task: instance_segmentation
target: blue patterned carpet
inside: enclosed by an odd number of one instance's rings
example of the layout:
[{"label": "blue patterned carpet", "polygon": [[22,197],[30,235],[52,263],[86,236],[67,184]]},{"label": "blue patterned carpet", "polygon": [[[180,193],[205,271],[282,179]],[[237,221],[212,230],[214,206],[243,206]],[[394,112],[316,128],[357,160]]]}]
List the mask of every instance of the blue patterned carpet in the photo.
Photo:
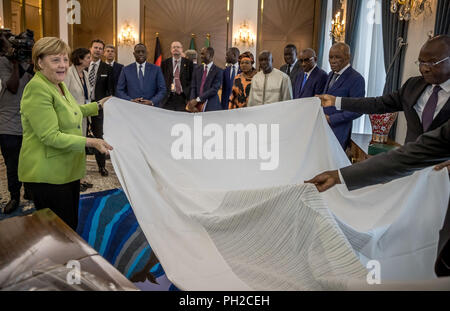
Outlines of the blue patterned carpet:
[{"label": "blue patterned carpet", "polygon": [[138,224],[132,209],[123,191],[119,189],[116,189],[107,191],[89,194],[81,196],[79,212],[79,224],[76,232],[124,275],[133,282],[138,287],[143,290],[155,290],[160,291],[177,290],[175,286],[166,278],[164,270],[158,261]]}]

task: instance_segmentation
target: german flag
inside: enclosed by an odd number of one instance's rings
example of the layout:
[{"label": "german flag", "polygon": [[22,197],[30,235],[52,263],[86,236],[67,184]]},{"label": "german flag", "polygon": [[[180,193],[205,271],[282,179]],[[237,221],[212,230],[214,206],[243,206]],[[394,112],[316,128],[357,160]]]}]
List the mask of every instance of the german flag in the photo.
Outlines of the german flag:
[{"label": "german flag", "polygon": [[158,34],[156,37],[155,51],[154,62],[155,65],[160,67],[162,62],[162,53],[161,46]]}]

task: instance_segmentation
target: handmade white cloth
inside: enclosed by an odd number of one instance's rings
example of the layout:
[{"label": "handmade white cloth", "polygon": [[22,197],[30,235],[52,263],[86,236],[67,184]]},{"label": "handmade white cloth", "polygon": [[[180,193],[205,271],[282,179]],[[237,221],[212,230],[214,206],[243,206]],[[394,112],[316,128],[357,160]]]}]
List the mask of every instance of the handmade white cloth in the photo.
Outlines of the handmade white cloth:
[{"label": "handmade white cloth", "polygon": [[[113,98],[105,104],[105,140],[114,147],[111,157],[116,172],[142,229],[171,281],[181,290],[308,290],[355,289],[355,284],[364,284],[371,271],[365,264],[372,259],[379,260],[381,281],[392,281],[435,280],[433,269],[439,233],[443,223],[450,191],[450,183],[446,171],[437,172],[427,169],[385,185],[379,185],[351,192],[341,185],[320,195],[313,185],[303,185],[304,181],[326,170],[341,168],[350,164],[327,122],[318,99],[312,98],[241,109],[193,114],[163,110]],[[233,145],[236,149],[230,151],[228,127],[237,125],[259,128],[256,153],[250,152],[250,144],[237,160],[237,143]],[[190,133],[190,150],[180,148],[180,132]],[[212,136],[217,138],[222,130],[223,144],[213,146]],[[180,160],[180,153],[186,156]]]}]

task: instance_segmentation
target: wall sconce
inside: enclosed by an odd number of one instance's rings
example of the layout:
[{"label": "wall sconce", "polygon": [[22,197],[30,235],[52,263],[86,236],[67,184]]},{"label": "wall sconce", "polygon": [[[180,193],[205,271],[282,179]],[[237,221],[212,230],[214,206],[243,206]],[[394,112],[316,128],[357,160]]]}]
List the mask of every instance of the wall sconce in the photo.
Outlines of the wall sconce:
[{"label": "wall sconce", "polygon": [[132,27],[127,21],[126,23],[122,28],[121,32],[119,33],[118,38],[119,44],[123,45],[134,46],[138,38],[138,36],[134,29],[133,25]]},{"label": "wall sconce", "polygon": [[249,27],[247,22],[245,20],[240,26],[238,32],[235,34],[234,39],[234,45],[239,45],[239,44],[243,45],[247,45],[250,47],[254,46],[256,39],[256,37],[252,32]]},{"label": "wall sconce", "polygon": [[342,12],[338,11],[335,17],[336,18],[332,20],[332,25],[330,35],[330,37],[335,39],[337,42],[341,42],[345,41],[345,21],[343,17],[341,21],[340,13]]},{"label": "wall sconce", "polygon": [[425,12],[426,16],[431,16],[432,13],[431,2],[430,0],[391,0],[390,10],[394,15],[398,12],[400,21],[401,20],[409,21],[411,18],[416,19],[423,13]]}]

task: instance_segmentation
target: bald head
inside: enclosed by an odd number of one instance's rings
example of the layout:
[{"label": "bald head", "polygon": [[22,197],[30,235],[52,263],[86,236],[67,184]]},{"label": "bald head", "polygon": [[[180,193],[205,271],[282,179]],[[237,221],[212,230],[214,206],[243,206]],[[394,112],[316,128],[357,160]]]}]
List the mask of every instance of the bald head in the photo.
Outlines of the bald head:
[{"label": "bald head", "polygon": [[273,57],[271,52],[266,50],[265,50],[260,53],[258,58],[259,62],[260,69],[265,73],[263,74],[269,74],[273,69]]},{"label": "bald head", "polygon": [[439,35],[428,40],[422,47],[418,59],[421,64],[419,69],[426,82],[432,84],[441,84],[450,79],[450,59],[446,58],[450,56],[450,35]]},{"label": "bald head", "polygon": [[349,64],[351,55],[350,54],[350,46],[345,43],[340,42],[336,43],[330,48],[329,57],[330,66],[333,72],[339,72]]}]

